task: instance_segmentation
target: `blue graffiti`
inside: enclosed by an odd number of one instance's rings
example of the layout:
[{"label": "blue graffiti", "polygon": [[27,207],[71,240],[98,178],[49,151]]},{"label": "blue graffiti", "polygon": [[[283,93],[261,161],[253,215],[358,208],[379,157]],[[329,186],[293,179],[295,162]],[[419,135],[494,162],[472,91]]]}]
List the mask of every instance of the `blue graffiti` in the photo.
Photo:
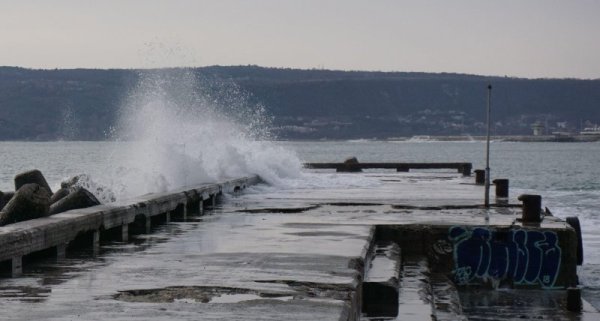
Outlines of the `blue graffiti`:
[{"label": "blue graffiti", "polygon": [[556,233],[551,231],[539,231],[516,229],[505,231],[494,231],[483,227],[470,228],[458,226],[450,228],[448,236],[453,245],[453,256],[455,268],[453,272],[457,284],[468,284],[477,279],[490,280],[499,280],[512,279],[515,284],[531,285],[538,284],[545,288],[553,288],[560,270],[561,260],[561,250]]}]

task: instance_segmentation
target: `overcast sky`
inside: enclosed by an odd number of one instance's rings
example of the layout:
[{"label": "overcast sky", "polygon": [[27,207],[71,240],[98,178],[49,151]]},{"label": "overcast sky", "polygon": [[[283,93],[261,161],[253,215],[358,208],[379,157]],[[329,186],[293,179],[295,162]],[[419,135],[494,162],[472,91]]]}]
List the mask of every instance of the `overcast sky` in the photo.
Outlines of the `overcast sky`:
[{"label": "overcast sky", "polygon": [[80,0],[20,1],[0,0],[0,65],[39,68],[120,68],[257,64],[262,66],[359,70],[454,72],[503,76],[600,78],[600,0],[445,0],[435,1],[367,0],[363,1],[345,0],[217,0],[211,1],[189,0],[140,1],[114,0],[90,1]]}]

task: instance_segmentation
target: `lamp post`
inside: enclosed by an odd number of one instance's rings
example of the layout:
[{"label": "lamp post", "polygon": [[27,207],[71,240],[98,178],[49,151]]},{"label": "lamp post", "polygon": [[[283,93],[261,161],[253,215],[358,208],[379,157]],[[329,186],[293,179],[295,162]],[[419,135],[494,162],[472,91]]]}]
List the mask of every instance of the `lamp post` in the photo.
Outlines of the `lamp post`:
[{"label": "lamp post", "polygon": [[490,180],[490,170],[489,166],[490,150],[490,125],[491,103],[491,92],[492,88],[491,84],[488,84],[487,89],[488,89],[487,98],[487,128],[486,151],[486,156],[485,179],[485,206],[486,208],[490,206],[489,200]]}]

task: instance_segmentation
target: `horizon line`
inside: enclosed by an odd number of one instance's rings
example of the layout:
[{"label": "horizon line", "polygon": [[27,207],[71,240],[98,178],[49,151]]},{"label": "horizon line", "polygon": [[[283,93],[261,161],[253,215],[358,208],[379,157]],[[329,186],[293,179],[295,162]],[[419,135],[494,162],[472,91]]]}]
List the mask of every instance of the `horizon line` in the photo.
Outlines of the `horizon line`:
[{"label": "horizon line", "polygon": [[254,67],[264,69],[291,70],[310,71],[338,72],[361,73],[401,74],[399,73],[412,74],[454,75],[471,76],[475,76],[485,78],[500,78],[515,79],[538,80],[572,80],[595,81],[600,80],[600,77],[596,78],[560,77],[528,77],[509,75],[496,75],[474,74],[452,71],[410,71],[388,70],[345,69],[330,69],[323,67],[308,68],[275,66],[265,66],[254,64],[223,65],[215,64],[216,65],[192,66],[175,66],[153,67],[72,67],[50,68],[43,68],[20,66],[16,66],[0,65],[0,68],[12,68],[36,71],[53,71],[84,70],[97,70],[101,71],[120,70],[154,70],[177,69],[198,69],[219,67],[223,68],[240,67]]}]

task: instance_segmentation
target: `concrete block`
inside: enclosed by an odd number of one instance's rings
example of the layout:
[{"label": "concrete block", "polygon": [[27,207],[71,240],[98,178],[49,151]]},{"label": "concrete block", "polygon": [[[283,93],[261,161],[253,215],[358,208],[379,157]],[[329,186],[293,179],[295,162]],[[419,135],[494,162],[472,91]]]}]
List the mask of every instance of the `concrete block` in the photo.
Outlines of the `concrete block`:
[{"label": "concrete block", "polygon": [[92,245],[93,255],[95,256],[99,254],[100,244],[100,234],[99,230],[94,230],[92,233]]},{"label": "concrete block", "polygon": [[67,243],[63,243],[56,246],[56,256],[57,260],[62,260],[66,258],[66,255]]},{"label": "concrete block", "polygon": [[16,256],[11,259],[11,276],[14,277],[18,277],[22,275],[22,256]]},{"label": "concrete block", "polygon": [[123,224],[121,227],[121,241],[124,242],[128,242],[129,240],[129,231],[128,224]]}]

